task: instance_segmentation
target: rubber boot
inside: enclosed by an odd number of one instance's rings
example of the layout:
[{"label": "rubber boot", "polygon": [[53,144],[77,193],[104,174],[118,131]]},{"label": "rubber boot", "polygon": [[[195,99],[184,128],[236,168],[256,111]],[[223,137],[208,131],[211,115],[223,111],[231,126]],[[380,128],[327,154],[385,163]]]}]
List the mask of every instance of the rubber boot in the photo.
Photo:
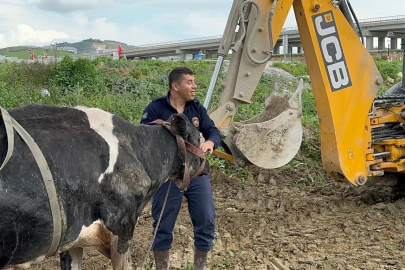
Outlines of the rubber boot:
[{"label": "rubber boot", "polygon": [[206,266],[207,264],[207,258],[208,252],[202,251],[196,248],[195,247],[194,260],[194,270],[207,270]]},{"label": "rubber boot", "polygon": [[155,250],[153,251],[155,260],[156,268],[156,270],[169,270],[169,265],[170,249],[165,249],[167,250]]}]

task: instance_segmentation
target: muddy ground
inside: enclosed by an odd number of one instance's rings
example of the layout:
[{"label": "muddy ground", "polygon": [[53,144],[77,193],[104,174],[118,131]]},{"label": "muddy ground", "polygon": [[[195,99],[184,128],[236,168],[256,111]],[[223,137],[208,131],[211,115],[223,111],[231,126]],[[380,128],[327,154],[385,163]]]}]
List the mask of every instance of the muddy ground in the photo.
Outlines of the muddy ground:
[{"label": "muddy ground", "polygon": [[[253,169],[249,178],[243,180],[226,175],[215,169],[212,174],[212,182],[217,214],[216,224],[217,234],[213,250],[209,258],[209,269],[377,269],[405,269],[405,200],[394,196],[395,179],[386,177],[371,180],[363,187],[354,187],[346,183],[334,183],[326,174],[310,164],[297,163],[297,165],[270,171]],[[193,239],[191,222],[187,210],[187,203],[185,200],[174,233],[175,240],[172,248],[171,269],[192,269],[188,263],[192,262]],[[150,206],[148,205],[144,212],[136,229],[131,247],[134,264],[138,270],[144,261],[151,238],[151,225]],[[86,252],[84,259],[84,270],[112,269],[110,262],[96,252]],[[58,269],[58,259],[54,257],[45,260],[42,264],[32,269],[51,270]],[[318,179],[323,176],[325,181]],[[150,255],[148,262],[152,259]]]},{"label": "muddy ground", "polygon": [[[355,187],[348,183],[336,183],[325,173],[319,159],[319,144],[313,131],[304,129],[304,143],[297,157],[287,166],[274,170],[262,170],[251,167],[249,177],[242,177],[233,171],[224,173],[214,168],[212,174],[212,183],[217,216],[216,221],[217,232],[213,250],[209,257],[209,269],[215,269],[255,270],[286,269],[315,269],[348,270],[363,269],[367,270],[392,269],[405,269],[405,199],[396,193],[396,178],[386,176],[369,180],[364,186]],[[191,222],[185,200],[175,228],[171,260],[171,269],[190,269],[193,256],[193,235]],[[136,228],[131,248],[132,258],[136,269],[140,270],[152,238],[151,232],[152,222],[149,204],[144,211]],[[96,252],[86,251],[84,259],[84,270],[112,269],[110,262]],[[293,77],[280,70],[267,67],[265,71],[276,77],[285,78],[281,81],[275,81],[282,87],[287,86]],[[58,270],[59,258],[52,257],[32,269],[39,270]],[[153,261],[150,253],[146,262]]]}]

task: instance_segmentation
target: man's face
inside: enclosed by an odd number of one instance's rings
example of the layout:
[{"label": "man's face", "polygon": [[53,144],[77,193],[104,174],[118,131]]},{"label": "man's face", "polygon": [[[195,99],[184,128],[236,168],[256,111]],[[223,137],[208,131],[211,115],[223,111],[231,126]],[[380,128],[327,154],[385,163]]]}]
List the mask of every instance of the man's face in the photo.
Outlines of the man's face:
[{"label": "man's face", "polygon": [[184,74],[182,79],[181,84],[179,84],[175,82],[173,84],[175,90],[177,90],[179,96],[185,101],[191,101],[195,99],[196,91],[197,87],[194,80],[194,76],[190,75]]}]

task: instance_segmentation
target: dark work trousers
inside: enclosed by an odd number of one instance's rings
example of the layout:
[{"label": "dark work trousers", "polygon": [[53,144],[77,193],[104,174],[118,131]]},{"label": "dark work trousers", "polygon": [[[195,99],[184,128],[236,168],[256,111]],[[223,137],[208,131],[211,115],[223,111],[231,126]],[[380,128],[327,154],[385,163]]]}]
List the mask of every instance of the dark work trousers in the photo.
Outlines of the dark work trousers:
[{"label": "dark work trousers", "polygon": [[[181,192],[174,182],[171,184],[171,188],[156,237],[152,246],[152,250],[159,250],[170,249],[173,239],[172,234],[179,211],[181,207],[183,196],[187,197],[189,213],[194,227],[194,243],[196,248],[202,251],[207,251],[211,250],[215,234],[215,226],[214,222],[215,216],[215,211],[210,180],[209,175],[204,175],[192,179],[188,188],[185,192]],[[154,219],[153,227],[155,228],[161,211],[170,181],[166,181],[158,190],[155,194],[152,201],[152,215]]]}]

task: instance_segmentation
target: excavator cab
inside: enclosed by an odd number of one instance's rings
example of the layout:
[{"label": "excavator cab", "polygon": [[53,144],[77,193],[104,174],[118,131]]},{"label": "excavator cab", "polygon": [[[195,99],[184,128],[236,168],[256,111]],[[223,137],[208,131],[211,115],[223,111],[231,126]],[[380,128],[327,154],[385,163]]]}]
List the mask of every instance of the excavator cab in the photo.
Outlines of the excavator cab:
[{"label": "excavator cab", "polygon": [[[355,185],[362,185],[372,176],[381,176],[386,171],[405,172],[405,139],[395,135],[405,133],[404,82],[385,96],[377,97],[378,91],[383,81],[373,59],[362,44],[364,40],[358,21],[348,0],[335,1],[325,0],[235,0],[232,7],[218,52],[218,59],[204,105],[207,109],[223,62],[231,49],[232,53],[218,106],[208,111],[220,131],[226,153],[216,153],[242,167],[251,164],[268,169],[281,167],[290,161],[298,152],[302,139],[301,111],[302,107],[301,101],[302,81],[294,93],[283,95],[272,93],[266,102],[264,112],[247,121],[238,123],[234,121],[236,109],[239,105],[251,103],[251,99],[267,63],[271,57],[289,11],[293,7],[314,94],[320,124],[322,161],[325,168],[331,177],[338,181],[348,181]],[[402,99],[395,107],[386,99]]]}]

